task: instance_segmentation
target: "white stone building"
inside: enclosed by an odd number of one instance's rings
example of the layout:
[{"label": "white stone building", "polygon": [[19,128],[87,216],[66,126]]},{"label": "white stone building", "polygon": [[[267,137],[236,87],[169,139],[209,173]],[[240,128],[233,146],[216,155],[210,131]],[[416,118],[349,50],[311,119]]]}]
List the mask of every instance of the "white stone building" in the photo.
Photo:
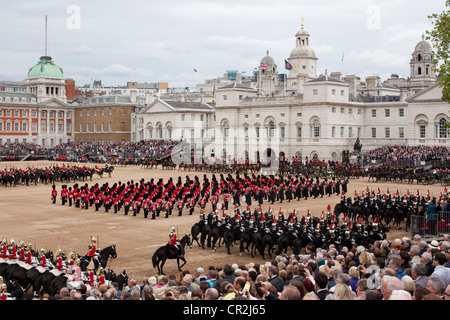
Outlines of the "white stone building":
[{"label": "white stone building", "polygon": [[[356,75],[343,75],[337,72],[316,76],[318,58],[310,47],[310,35],[302,26],[295,36],[296,44],[288,59],[292,66],[285,83],[279,81],[277,67],[268,52],[256,69],[257,84],[248,86],[237,81],[214,89],[214,100],[209,105],[200,103],[202,110],[189,108],[188,102],[180,101],[175,108],[171,102],[161,99],[134,115],[140,124],[135,129],[139,138],[173,138],[175,128],[179,132],[192,132],[199,126],[203,135],[195,140],[196,149],[202,144],[203,155],[227,156],[239,160],[247,159],[254,160],[263,157],[283,154],[289,158],[294,157],[342,160],[343,151],[348,150],[352,152],[358,136],[365,151],[384,145],[436,145],[450,147],[450,139],[443,125],[448,120],[449,104],[441,101],[442,91],[437,82],[438,78],[433,71],[433,52],[431,46],[423,39],[415,46],[410,63],[411,73],[409,78],[403,79],[395,75],[383,82],[378,76],[367,76],[364,82]],[[200,125],[194,125],[194,119],[202,114],[204,119]],[[264,72],[260,69],[263,62],[267,68]],[[183,117],[192,121],[179,121]],[[156,132],[157,124],[161,125]]]}]

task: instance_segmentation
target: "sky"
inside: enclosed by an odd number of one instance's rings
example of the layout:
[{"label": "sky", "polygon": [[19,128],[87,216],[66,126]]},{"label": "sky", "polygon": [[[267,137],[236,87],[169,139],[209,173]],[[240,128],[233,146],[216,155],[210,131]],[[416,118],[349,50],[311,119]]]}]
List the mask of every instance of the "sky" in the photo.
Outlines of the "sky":
[{"label": "sky", "polygon": [[176,88],[190,86],[223,76],[226,70],[237,70],[249,77],[268,51],[277,64],[279,73],[285,73],[284,63],[295,46],[295,34],[300,30],[303,18],[304,27],[310,34],[310,47],[316,52],[318,73],[335,72],[359,75],[363,80],[366,76],[379,75],[383,81],[393,74],[408,78],[411,55],[425,30],[431,30],[433,26],[428,16],[446,10],[445,0],[312,0],[167,0],[163,1],[145,0],[22,0],[18,1],[0,0],[0,80],[23,81],[28,71],[45,54],[45,16],[47,16],[47,52],[58,66],[62,67],[66,78],[73,78],[79,87],[100,79],[105,86],[123,86],[129,81],[146,82],[169,82],[169,87]]}]

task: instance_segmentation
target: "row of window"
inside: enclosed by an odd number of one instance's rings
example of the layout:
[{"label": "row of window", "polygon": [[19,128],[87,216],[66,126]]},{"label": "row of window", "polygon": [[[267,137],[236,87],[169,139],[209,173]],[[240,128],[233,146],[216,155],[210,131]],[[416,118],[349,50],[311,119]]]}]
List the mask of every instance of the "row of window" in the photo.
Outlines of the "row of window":
[{"label": "row of window", "polygon": [[[435,138],[440,139],[444,139],[448,137],[447,129],[445,125],[445,119],[441,119],[440,124],[435,126]],[[427,137],[427,126],[425,125],[419,125],[419,138],[422,139],[426,139]],[[385,126],[384,131],[384,137],[387,138],[391,138],[391,128]],[[399,127],[398,130],[399,130],[398,135],[399,138],[405,138],[405,134],[404,129],[403,127]],[[377,128],[372,127],[374,128],[371,128],[371,137],[373,138],[377,138]]]},{"label": "row of window", "polygon": [[[102,116],[105,115],[105,108],[101,108],[100,111],[100,112]],[[97,116],[97,110],[95,107],[93,110],[93,116]],[[108,113],[109,116],[112,116],[112,108],[109,108]],[[90,116],[90,109],[86,109],[86,116]],[[80,112],[80,116],[83,116],[83,109],[81,109]]]},{"label": "row of window", "polygon": [[[398,109],[399,113],[399,117],[404,117],[405,113],[405,110],[403,108],[399,108],[401,109]],[[391,115],[391,110],[389,109],[384,109],[385,118],[386,117],[390,117]],[[377,109],[371,109],[372,117],[377,117]]]},{"label": "row of window", "polygon": [[[19,117],[25,118],[29,116],[29,110],[21,109],[0,109],[0,117],[12,117],[21,118]],[[58,111],[58,112],[51,110],[50,111],[42,110],[40,113],[41,118],[47,118],[47,114],[50,118],[56,118],[56,114],[57,115],[59,119],[64,119],[65,114],[68,119],[72,118],[71,117],[71,112]],[[34,118],[38,118],[38,111],[36,110],[32,110],[31,113],[31,117]]]},{"label": "row of window", "polygon": [[[185,121],[186,120],[186,116],[185,114],[181,114],[180,117],[181,121]],[[195,114],[191,114],[190,117],[190,121],[195,121]],[[284,113],[280,113],[280,117],[282,118],[286,117],[286,114]],[[204,121],[204,116],[202,113],[200,116],[200,121]],[[303,113],[299,112],[297,113],[297,117],[301,117]],[[244,114],[244,118],[247,119],[249,118],[249,114]],[[260,118],[260,114],[255,114],[255,118]],[[213,121],[216,121],[216,115],[213,115]]]},{"label": "row of window", "polygon": [[12,97],[1,97],[0,95],[0,102],[12,102],[19,103],[17,102],[25,103],[29,102],[32,103],[36,103],[36,98],[26,99],[28,98],[23,97],[19,99],[18,97],[10,98]]},{"label": "row of window", "polygon": [[[100,132],[106,132],[105,129],[105,124],[103,121],[100,125],[100,131],[98,131],[98,127],[96,122],[94,123],[93,124],[93,131],[91,131],[91,128],[90,123],[86,123],[85,126],[85,128],[83,128],[83,123],[80,123],[80,133],[85,132],[89,133],[90,132],[95,132],[93,133]],[[112,132],[112,122],[109,122],[108,125],[108,132]],[[82,130],[85,129],[85,131]]]},{"label": "row of window", "polygon": [[[313,89],[313,95],[316,96],[319,94],[319,90],[317,89]],[[336,89],[332,89],[331,91],[332,95],[336,95],[337,91]],[[340,90],[340,95],[343,96],[345,95],[345,91],[344,90]]]},{"label": "row of window", "polygon": [[[447,138],[447,132],[445,128],[441,126],[436,126],[436,138]],[[314,138],[320,138],[320,126],[311,126],[311,136]],[[419,139],[426,139],[426,125],[419,125]],[[275,138],[275,131],[273,127],[268,127],[266,130],[266,138]],[[384,138],[392,138],[392,128],[388,127],[384,127]],[[398,127],[398,138],[403,139],[405,138],[405,127]],[[156,139],[163,139],[163,131],[161,126],[156,129]],[[302,126],[298,126],[296,132],[296,139],[302,139]],[[280,139],[286,139],[286,134],[285,127],[280,127]],[[371,130],[371,138],[377,138],[377,132],[379,128],[372,127]],[[348,138],[354,138],[353,127],[348,127]],[[343,127],[339,127],[339,134],[340,138],[344,138],[345,128]],[[224,127],[223,130],[223,134],[224,138],[229,138],[229,133],[228,128]],[[336,127],[331,127],[332,131],[331,134],[332,138],[336,138]],[[245,127],[244,130],[244,137],[249,138],[249,128]],[[255,126],[256,138],[260,138],[260,128]],[[149,139],[153,139],[153,129],[148,129]],[[166,138],[171,139],[172,137],[172,129],[168,129],[168,133]],[[139,133],[139,139],[144,139],[143,132],[142,129]],[[357,136],[361,136],[361,128],[357,127]],[[185,138],[185,130],[181,129],[181,138]],[[194,129],[190,130],[191,137],[194,137]],[[204,137],[204,131],[202,128],[200,137]],[[213,129],[213,139],[215,136],[215,129]]]},{"label": "row of window", "polygon": [[[4,122],[0,121],[0,132],[24,132],[24,133],[28,132],[29,126],[27,121],[19,122],[21,121],[13,121],[15,122],[8,121]],[[56,128],[59,133],[64,132],[64,123],[60,122],[55,125],[54,121],[48,124],[48,130],[50,133],[54,133]],[[47,132],[47,122],[42,120],[41,125],[41,132],[43,133]],[[34,122],[31,125],[32,132],[34,133],[38,132],[38,123]],[[66,126],[67,132],[71,132],[71,124],[67,122]]]}]

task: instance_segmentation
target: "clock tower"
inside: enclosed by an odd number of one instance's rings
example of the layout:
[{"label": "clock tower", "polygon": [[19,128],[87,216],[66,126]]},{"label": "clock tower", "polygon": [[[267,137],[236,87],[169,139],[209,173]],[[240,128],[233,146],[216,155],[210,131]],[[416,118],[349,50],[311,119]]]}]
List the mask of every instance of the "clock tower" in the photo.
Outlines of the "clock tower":
[{"label": "clock tower", "polygon": [[296,47],[292,50],[288,60],[292,64],[292,68],[289,72],[288,77],[288,86],[287,90],[292,92],[296,91],[299,92],[300,86],[299,86],[303,79],[309,80],[317,78],[316,66],[318,60],[314,52],[309,45],[310,37],[309,32],[304,29],[304,25],[302,20],[301,28],[295,36],[296,40]]}]

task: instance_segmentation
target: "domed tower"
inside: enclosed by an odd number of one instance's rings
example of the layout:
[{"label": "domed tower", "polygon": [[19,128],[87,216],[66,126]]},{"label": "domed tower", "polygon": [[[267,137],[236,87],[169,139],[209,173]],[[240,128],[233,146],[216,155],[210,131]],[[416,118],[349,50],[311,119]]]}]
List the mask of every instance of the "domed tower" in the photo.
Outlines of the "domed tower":
[{"label": "domed tower", "polygon": [[299,73],[306,74],[309,79],[317,78],[316,68],[317,60],[318,60],[313,49],[309,45],[310,36],[309,32],[304,29],[304,25],[302,20],[301,28],[295,36],[296,38],[296,46],[291,52],[290,56],[288,60],[292,64],[293,68],[289,72],[288,78],[296,78]]},{"label": "domed tower", "polygon": [[267,51],[266,54],[261,61],[259,66],[255,72],[258,82],[258,93],[266,95],[271,95],[276,93],[279,83],[279,77],[277,67],[273,58],[269,55],[269,51]]},{"label": "domed tower", "polygon": [[425,36],[422,34],[422,40],[415,47],[410,63],[410,81],[413,82],[432,83],[436,82],[436,75],[433,69],[435,66],[433,61],[434,57],[434,53],[430,44],[425,40]]},{"label": "domed tower", "polygon": [[66,92],[65,87],[66,85],[63,70],[55,64],[50,56],[42,56],[39,60],[37,64],[30,68],[27,77],[27,91],[36,95],[38,103],[54,98],[64,102],[66,102]]}]

